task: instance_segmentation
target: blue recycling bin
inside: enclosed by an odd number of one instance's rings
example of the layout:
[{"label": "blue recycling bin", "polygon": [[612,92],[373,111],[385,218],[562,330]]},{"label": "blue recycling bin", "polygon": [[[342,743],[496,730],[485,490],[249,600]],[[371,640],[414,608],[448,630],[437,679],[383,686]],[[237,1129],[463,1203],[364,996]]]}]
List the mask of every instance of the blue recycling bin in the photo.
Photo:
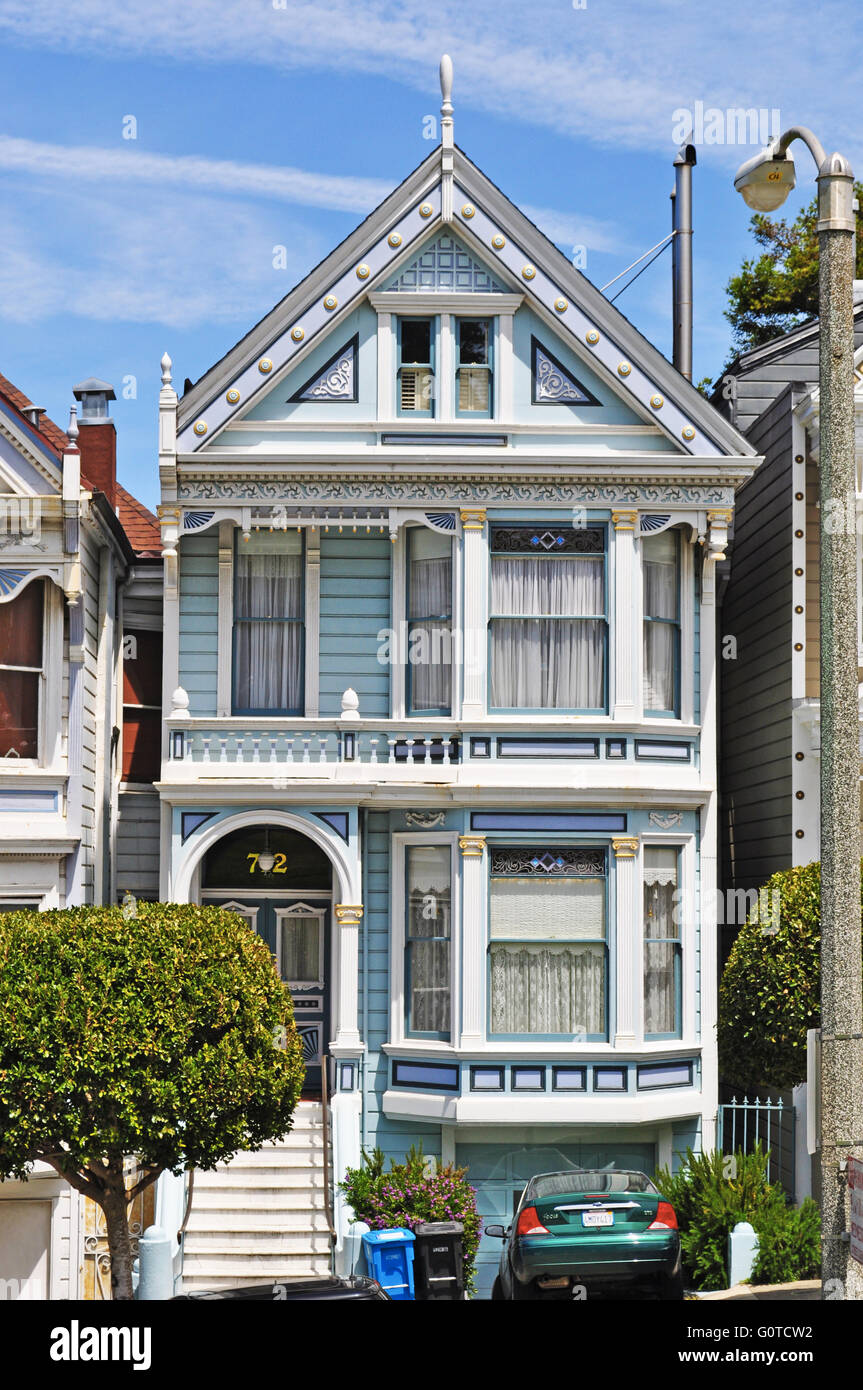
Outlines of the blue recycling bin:
[{"label": "blue recycling bin", "polygon": [[414,1232],[404,1228],[392,1228],[383,1230],[366,1232],[362,1236],[369,1276],[377,1281],[393,1300],[414,1300]]}]

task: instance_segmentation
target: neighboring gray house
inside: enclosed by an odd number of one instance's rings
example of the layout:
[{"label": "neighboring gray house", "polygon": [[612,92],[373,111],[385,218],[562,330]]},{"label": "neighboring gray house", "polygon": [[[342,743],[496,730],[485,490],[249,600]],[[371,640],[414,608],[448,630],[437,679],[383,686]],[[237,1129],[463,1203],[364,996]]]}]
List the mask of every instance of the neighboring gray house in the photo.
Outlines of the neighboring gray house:
[{"label": "neighboring gray house", "polygon": [[[765,460],[738,493],[727,584],[720,596],[720,881],[729,889],[756,889],[777,870],[819,858],[819,717],[818,319],[812,319],[772,342],[734,360],[715,389],[713,400]],[[859,412],[863,413],[863,283],[855,282],[855,380]],[[720,928],[725,956],[740,923],[728,922]],[[858,453],[858,511],[861,493]]]}]

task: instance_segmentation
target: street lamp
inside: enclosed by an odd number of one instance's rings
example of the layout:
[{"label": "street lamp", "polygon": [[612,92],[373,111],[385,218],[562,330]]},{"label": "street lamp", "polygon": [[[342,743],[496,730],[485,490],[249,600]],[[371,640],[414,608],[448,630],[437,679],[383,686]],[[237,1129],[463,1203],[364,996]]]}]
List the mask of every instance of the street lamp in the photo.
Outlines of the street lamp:
[{"label": "street lamp", "polygon": [[734,185],[752,209],[773,212],[795,184],[794,165],[787,148],[796,138],[804,141],[818,166],[819,297],[820,495],[821,909],[821,1133],[822,1297],[863,1300],[863,1267],[849,1258],[844,1161],[849,1154],[863,1158],[863,987],[861,983],[858,695],[857,678],[856,486],[854,425],[853,316],[854,243],[853,174],[847,160],[836,152],[828,156],[811,130],[794,126],[738,170]]}]

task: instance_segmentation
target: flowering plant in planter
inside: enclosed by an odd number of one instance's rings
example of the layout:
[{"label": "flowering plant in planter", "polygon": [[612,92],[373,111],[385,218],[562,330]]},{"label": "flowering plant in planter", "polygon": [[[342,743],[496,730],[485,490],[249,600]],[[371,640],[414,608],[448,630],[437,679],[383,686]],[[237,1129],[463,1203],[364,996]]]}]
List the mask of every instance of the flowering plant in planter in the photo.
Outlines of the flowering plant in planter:
[{"label": "flowering plant in planter", "polygon": [[414,1230],[423,1222],[456,1221],[464,1225],[463,1246],[466,1289],[471,1294],[475,1281],[474,1264],[481,1233],[481,1221],[476,1209],[475,1192],[466,1180],[467,1169],[447,1165],[430,1172],[421,1145],[411,1147],[403,1164],[391,1159],[389,1172],[384,1172],[385,1156],[379,1147],[369,1154],[363,1149],[361,1167],[347,1169],[345,1179],[340,1185],[358,1220],[364,1221],[373,1231],[399,1227]]}]

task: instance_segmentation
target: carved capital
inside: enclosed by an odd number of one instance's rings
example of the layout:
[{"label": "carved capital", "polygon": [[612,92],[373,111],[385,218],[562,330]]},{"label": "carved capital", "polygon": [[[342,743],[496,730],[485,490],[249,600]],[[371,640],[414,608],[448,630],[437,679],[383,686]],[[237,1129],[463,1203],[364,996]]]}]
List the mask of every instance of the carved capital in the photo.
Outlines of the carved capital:
[{"label": "carved capital", "polygon": [[634,531],[636,527],[638,516],[638,512],[631,510],[614,510],[612,513],[612,521],[615,531]]},{"label": "carved capital", "polygon": [[459,837],[459,845],[463,858],[482,858],[486,845],[486,841],[485,836],[467,835]]},{"label": "carved capital", "polygon": [[612,839],[612,847],[616,859],[634,859],[638,851],[639,841],[637,837],[624,837]]},{"label": "carved capital", "polygon": [[362,918],[364,909],[362,905],[335,904],[334,910],[337,923],[341,926],[358,926]]},{"label": "carved capital", "polygon": [[461,509],[460,514],[461,519],[464,530],[469,531],[482,531],[486,523],[486,509]]}]

